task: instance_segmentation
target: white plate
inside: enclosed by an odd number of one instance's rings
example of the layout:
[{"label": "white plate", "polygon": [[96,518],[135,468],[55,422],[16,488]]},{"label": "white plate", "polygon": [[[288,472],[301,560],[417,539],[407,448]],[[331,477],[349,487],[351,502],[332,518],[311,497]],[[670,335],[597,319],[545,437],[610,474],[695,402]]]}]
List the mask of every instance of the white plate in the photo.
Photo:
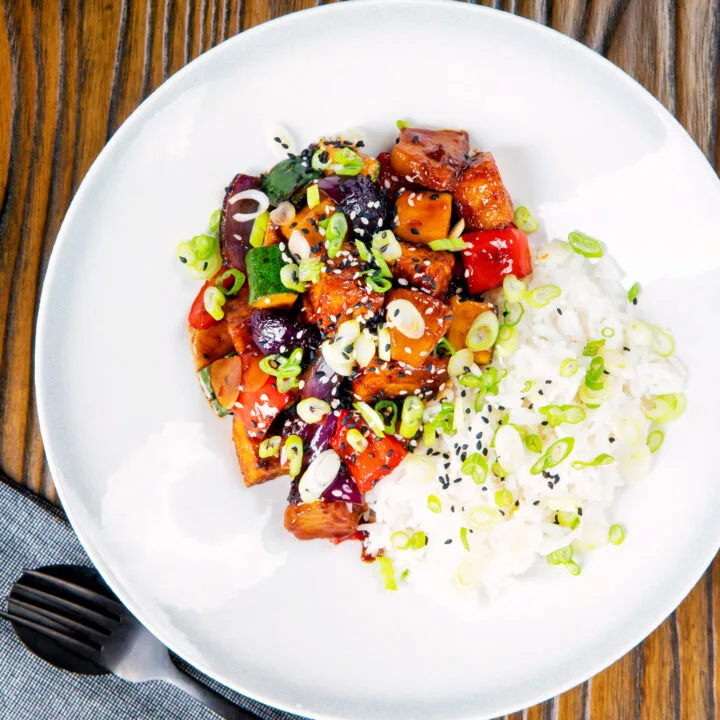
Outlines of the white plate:
[{"label": "white plate", "polygon": [[[37,390],[43,438],[60,497],[91,558],[123,601],[161,640],[194,665],[226,684],[265,702],[314,717],[353,720],[488,717],[518,709],[563,691],[607,666],[647,635],[683,598],[715,555],[720,539],[720,508],[716,313],[720,303],[720,245],[716,237],[720,184],[698,149],[660,104],[610,63],[563,36],[516,17],[459,3],[373,0],[332,5],[280,19],[228,41],[179,72],[134,113],[99,156],[71,205],[57,242],[43,291],[37,342]],[[282,120],[302,142],[355,125],[367,129],[377,143],[391,143],[399,116],[427,126],[466,127],[476,145],[493,151],[514,199],[533,208],[551,237],[579,228],[605,240],[632,280],[643,283],[642,304],[649,316],[670,326],[690,375],[687,414],[672,430],[650,479],[620,496],[616,516],[628,529],[626,544],[588,556],[581,577],[542,571],[519,583],[502,602],[481,605],[472,616],[453,613],[409,592],[385,593],[376,568],[359,562],[357,544],[299,543],[281,528],[286,486],[282,481],[247,491],[240,482],[228,423],[215,420],[196,384],[185,328],[186,312],[197,288],[175,261],[175,243],[203,229],[235,171],[260,171],[274,162],[264,142],[267,125]]]}]

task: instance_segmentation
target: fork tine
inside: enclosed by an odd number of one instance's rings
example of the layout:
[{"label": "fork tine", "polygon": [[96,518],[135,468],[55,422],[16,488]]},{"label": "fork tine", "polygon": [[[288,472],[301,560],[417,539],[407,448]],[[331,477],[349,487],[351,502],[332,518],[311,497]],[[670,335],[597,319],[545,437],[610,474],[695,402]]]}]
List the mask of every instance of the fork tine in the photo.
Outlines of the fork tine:
[{"label": "fork tine", "polygon": [[28,628],[48,637],[83,657],[97,663],[99,656],[98,652],[93,645],[75,639],[62,632],[55,630],[44,625],[8,612],[0,611],[0,617]]},{"label": "fork tine", "polygon": [[[105,640],[110,636],[110,632],[106,630],[98,630],[75,620],[38,606],[13,598],[8,598],[8,610],[20,616],[46,624],[54,624],[59,631],[70,631],[77,635],[86,636],[101,649],[103,640]],[[94,638],[98,638],[97,643]]]},{"label": "fork tine", "polygon": [[86,607],[38,589],[22,584],[16,584],[11,599],[17,597],[33,603],[37,608],[44,611],[48,608],[60,611],[66,614],[69,613],[85,622],[90,622],[100,631],[109,631],[116,625],[117,621]]},{"label": "fork tine", "polygon": [[[63,590],[74,597],[93,603],[113,615],[115,619],[120,620],[124,612],[124,607],[119,601],[109,598],[105,595],[72,582],[45,573],[37,570],[25,570],[23,577],[28,576],[46,584],[54,590]],[[24,584],[22,577],[19,584]]]}]

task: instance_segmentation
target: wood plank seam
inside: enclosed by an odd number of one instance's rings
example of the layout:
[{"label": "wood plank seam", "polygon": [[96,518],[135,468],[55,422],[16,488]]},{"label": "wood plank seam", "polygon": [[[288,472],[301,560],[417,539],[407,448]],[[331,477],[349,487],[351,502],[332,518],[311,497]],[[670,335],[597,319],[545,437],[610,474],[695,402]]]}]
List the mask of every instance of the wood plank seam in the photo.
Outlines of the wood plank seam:
[{"label": "wood plank seam", "polygon": [[127,40],[128,26],[128,0],[122,0],[118,30],[118,35],[117,39],[109,108],[106,135],[106,142],[113,135],[117,128],[117,109],[119,101],[119,86],[121,78],[121,66]]}]

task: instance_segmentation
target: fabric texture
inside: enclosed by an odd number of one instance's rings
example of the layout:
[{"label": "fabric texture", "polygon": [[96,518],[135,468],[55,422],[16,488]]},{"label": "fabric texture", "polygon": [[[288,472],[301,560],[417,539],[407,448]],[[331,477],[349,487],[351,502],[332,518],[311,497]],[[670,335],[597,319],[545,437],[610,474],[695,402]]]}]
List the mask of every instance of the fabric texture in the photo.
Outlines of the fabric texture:
[{"label": "fabric texture", "polygon": [[[0,620],[0,720],[216,720],[217,716],[188,695],[166,683],[154,682],[132,684],[112,675],[86,676],[59,670],[30,653],[18,639],[10,623]],[[5,600],[13,583],[25,570],[53,564],[92,565],[62,511],[0,475],[0,607],[5,608]],[[190,668],[189,673],[240,706],[245,708],[264,720],[298,720],[295,716],[261,704],[233,692]],[[179,665],[185,670],[189,667],[180,661]]]}]

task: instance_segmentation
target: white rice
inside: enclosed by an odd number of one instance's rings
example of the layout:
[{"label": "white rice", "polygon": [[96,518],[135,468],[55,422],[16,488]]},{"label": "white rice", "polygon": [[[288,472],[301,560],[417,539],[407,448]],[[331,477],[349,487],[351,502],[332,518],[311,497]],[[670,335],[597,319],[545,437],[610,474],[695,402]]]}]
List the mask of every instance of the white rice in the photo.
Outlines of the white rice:
[{"label": "white rice", "polygon": [[[651,455],[645,441],[653,425],[642,412],[641,401],[660,394],[682,392],[686,372],[674,356],[662,358],[632,326],[636,308],[629,302],[619,266],[607,254],[601,260],[588,260],[572,251],[567,243],[553,241],[534,253],[534,273],[527,280],[529,288],[556,284],[563,294],[541,309],[526,308],[518,329],[518,349],[507,358],[495,358],[492,364],[507,371],[496,395],[487,395],[482,414],[473,411],[475,391],[455,384],[441,400],[452,402],[463,389],[463,426],[453,435],[440,434],[429,455],[423,444],[365,496],[375,520],[365,526],[367,551],[391,558],[397,580],[434,591],[440,583],[465,593],[496,592],[550,553],[572,543],[576,561],[582,564],[582,552],[606,543],[613,520],[611,507],[616,488],[642,479],[650,469]],[[541,436],[545,448],[557,438],[572,437],[576,441],[571,455],[546,475],[528,472],[539,456],[524,448],[521,466],[501,481],[490,472],[482,486],[461,472],[462,454],[485,450],[489,468],[497,460],[491,441],[503,415],[508,413],[510,423]],[[582,355],[587,342],[601,338],[603,328],[613,328],[614,335],[606,339],[605,349],[620,353],[614,357],[626,366],[620,369],[609,363],[612,392],[597,410],[588,409],[586,419],[577,425],[564,423],[555,429],[539,424],[546,419],[537,409],[546,405],[581,404],[576,397],[592,358]],[[427,544],[421,549],[397,549],[391,538],[397,531],[409,537],[419,531],[426,533]],[[557,510],[581,510],[580,525],[573,530],[555,523]],[[493,512],[493,526],[484,530],[473,523],[472,511],[480,506]],[[500,513],[495,502],[495,491],[507,488],[519,504]],[[603,452],[616,460],[609,465],[573,470],[572,461],[591,461]],[[576,358],[581,369],[569,379],[560,375],[560,363],[567,358]],[[430,494],[440,499],[440,513],[427,508]],[[502,291],[492,299],[502,308]],[[529,392],[522,392],[529,380],[534,384]],[[466,535],[469,551],[461,540],[461,532]]]}]

